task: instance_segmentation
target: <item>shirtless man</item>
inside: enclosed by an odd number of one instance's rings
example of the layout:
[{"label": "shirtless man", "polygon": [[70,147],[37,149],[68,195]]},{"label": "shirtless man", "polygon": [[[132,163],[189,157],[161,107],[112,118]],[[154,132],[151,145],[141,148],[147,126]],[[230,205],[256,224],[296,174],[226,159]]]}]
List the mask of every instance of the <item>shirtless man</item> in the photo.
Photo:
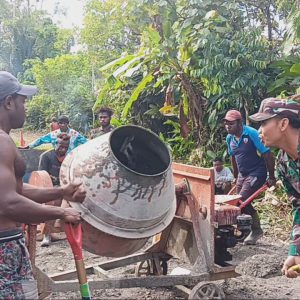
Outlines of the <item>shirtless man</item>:
[{"label": "shirtless man", "polygon": [[85,193],[79,185],[72,184],[62,187],[47,189],[39,189],[29,185],[22,183],[22,178],[25,172],[25,164],[13,141],[9,136],[10,129],[22,128],[25,120],[25,101],[27,97],[34,95],[37,91],[35,87],[29,86],[22,86],[14,76],[7,72],[0,71],[0,182],[0,191],[1,195],[0,202],[0,299],[37,299],[37,288],[33,276],[28,254],[20,224],[38,223],[53,219],[62,219],[66,222],[76,223],[80,223],[80,213],[71,208],[65,208],[42,205],[41,204],[52,200],[65,198],[69,201],[82,202],[85,197]]}]

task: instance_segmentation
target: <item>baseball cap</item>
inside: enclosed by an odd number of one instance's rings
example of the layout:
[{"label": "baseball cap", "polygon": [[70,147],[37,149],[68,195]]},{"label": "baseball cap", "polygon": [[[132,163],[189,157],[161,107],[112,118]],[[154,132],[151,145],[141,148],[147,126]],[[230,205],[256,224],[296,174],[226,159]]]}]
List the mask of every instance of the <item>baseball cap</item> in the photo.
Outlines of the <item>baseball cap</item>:
[{"label": "baseball cap", "polygon": [[287,99],[267,98],[262,101],[258,113],[254,114],[250,116],[249,117],[250,120],[256,122],[261,122],[270,119],[279,115],[285,116],[288,117],[300,118],[300,95],[295,95],[292,97]]},{"label": "baseball cap", "polygon": [[231,121],[242,120],[242,116],[240,112],[236,110],[229,110],[226,114],[224,118],[222,119],[224,120]]},{"label": "baseball cap", "polygon": [[32,96],[37,93],[37,89],[35,86],[23,85],[20,84],[16,77],[14,77],[11,73],[4,71],[0,71],[0,100],[1,100],[8,96],[8,95],[17,94],[25,96]]}]

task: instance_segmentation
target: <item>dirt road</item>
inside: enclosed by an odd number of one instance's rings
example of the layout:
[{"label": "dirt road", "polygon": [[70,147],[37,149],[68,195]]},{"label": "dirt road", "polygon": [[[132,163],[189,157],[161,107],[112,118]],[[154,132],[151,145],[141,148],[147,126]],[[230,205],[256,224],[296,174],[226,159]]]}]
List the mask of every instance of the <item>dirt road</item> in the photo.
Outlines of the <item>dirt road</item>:
[{"label": "dirt road", "polygon": [[[281,264],[287,253],[287,245],[280,241],[275,241],[270,238],[264,238],[255,246],[247,246],[239,245],[232,249],[232,253],[234,257],[234,263],[238,265],[237,270],[242,276],[217,282],[224,291],[227,299],[300,299],[300,276],[296,279],[288,279],[280,275],[280,270]],[[71,251],[66,241],[59,241],[54,243],[48,248],[41,248],[38,242],[37,265],[48,274],[58,273],[64,271],[69,270],[74,268],[74,263]],[[175,288],[135,288],[118,290],[117,289],[93,291],[94,299],[187,299],[187,295],[180,292]],[[79,299],[81,294],[69,292],[49,295],[47,299]],[[86,265],[96,264],[108,259],[103,257],[98,257],[85,251],[85,259]],[[122,276],[134,276],[132,273],[134,266],[114,270],[111,274],[116,278]],[[173,260],[170,264],[170,272],[174,267],[182,265],[178,260]]]}]

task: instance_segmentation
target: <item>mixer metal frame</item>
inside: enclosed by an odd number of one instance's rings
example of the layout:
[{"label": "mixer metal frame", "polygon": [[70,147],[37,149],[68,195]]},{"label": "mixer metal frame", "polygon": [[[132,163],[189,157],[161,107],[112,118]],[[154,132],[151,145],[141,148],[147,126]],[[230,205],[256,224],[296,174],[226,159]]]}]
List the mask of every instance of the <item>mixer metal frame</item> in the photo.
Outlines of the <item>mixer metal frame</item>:
[{"label": "mixer metal frame", "polygon": [[[214,263],[215,251],[215,229],[217,225],[215,222],[214,175],[213,169],[195,167],[177,163],[173,163],[173,175],[176,185],[177,211],[172,223],[162,232],[159,239],[144,252],[115,259],[96,265],[86,267],[87,274],[94,274],[99,276],[101,280],[89,280],[90,289],[100,289],[146,287],[161,287],[180,286],[187,294],[192,291],[184,286],[192,287],[203,281],[212,281],[240,276],[234,270],[236,266],[230,265],[222,267]],[[35,271],[41,299],[53,292],[79,291],[76,269],[49,276],[35,266]],[[112,278],[108,271],[114,269],[150,260],[155,271],[155,276],[118,278]],[[189,275],[164,275],[167,261],[172,258],[179,258],[189,262],[193,267]],[[29,237],[30,243],[36,243],[35,239]],[[31,258],[34,263],[35,253],[31,253]],[[194,289],[200,289],[197,285]]]}]

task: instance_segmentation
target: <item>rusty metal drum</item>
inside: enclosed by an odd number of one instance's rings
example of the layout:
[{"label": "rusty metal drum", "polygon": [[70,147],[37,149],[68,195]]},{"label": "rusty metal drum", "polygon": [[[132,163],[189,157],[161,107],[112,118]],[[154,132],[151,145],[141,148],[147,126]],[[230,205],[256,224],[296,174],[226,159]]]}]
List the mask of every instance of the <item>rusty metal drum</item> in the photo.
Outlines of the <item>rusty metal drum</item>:
[{"label": "rusty metal drum", "polygon": [[81,212],[83,220],[83,247],[90,252],[103,256],[118,257],[131,254],[143,247],[150,237],[160,232],[168,226],[174,217],[176,208],[175,185],[174,187],[171,165],[171,158],[168,150],[164,143],[153,133],[141,127],[131,125],[120,127],[108,133],[94,139],[76,148],[65,159],[60,170],[60,177],[62,184],[82,182],[87,192],[86,198],[82,204],[74,203],[69,203]]}]

